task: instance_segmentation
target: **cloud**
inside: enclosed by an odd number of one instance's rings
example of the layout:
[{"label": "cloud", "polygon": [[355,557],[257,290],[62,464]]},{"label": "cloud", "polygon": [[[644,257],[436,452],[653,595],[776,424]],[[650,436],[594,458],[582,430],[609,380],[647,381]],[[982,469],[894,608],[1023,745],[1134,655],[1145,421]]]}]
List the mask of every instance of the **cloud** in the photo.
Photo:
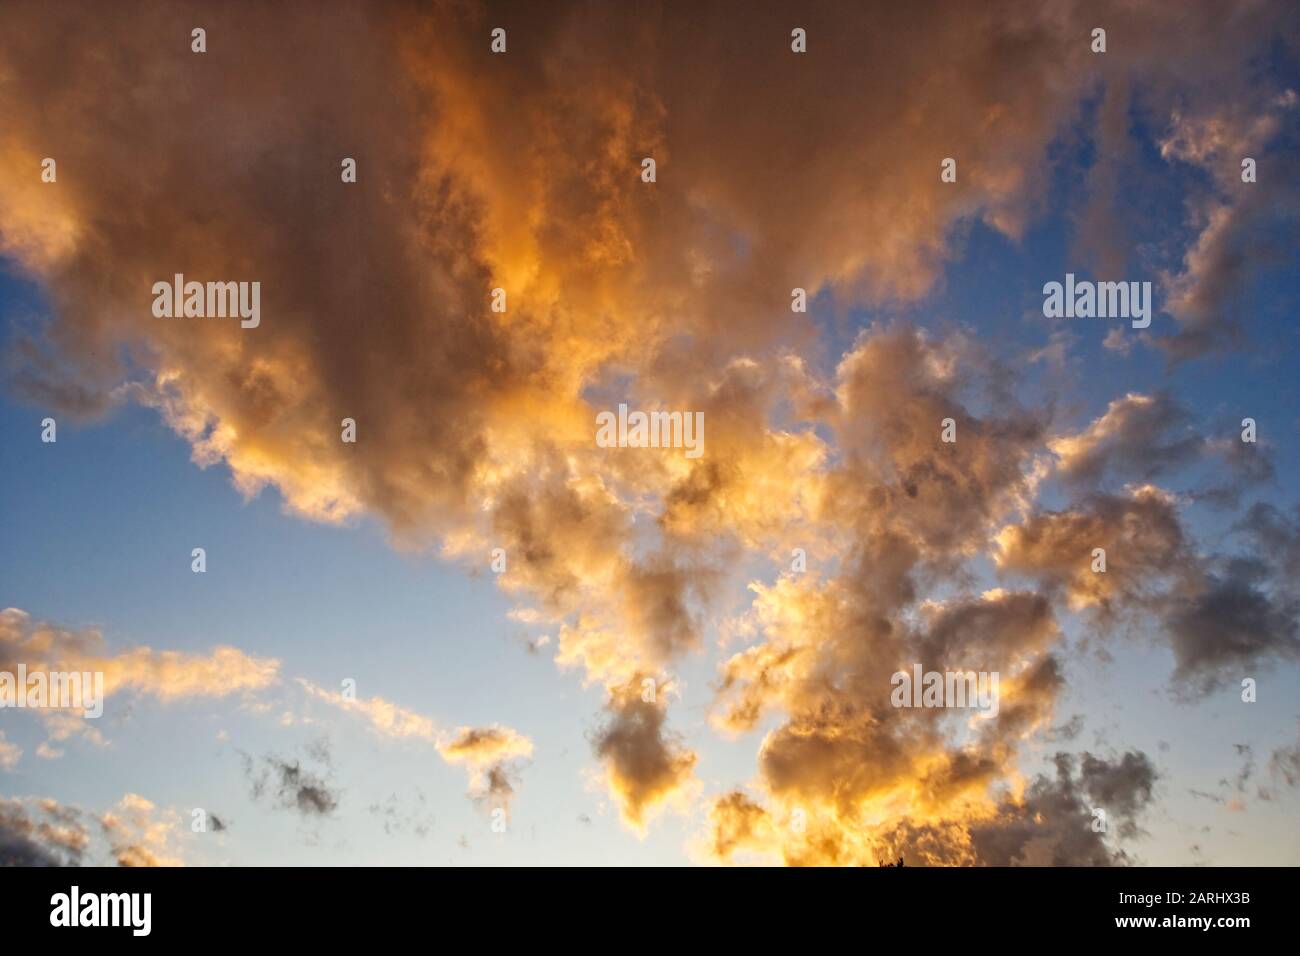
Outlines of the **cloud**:
[{"label": "cloud", "polygon": [[532,752],[532,741],[510,728],[498,726],[480,728],[461,727],[449,739],[439,745],[439,751],[448,762],[478,765],[497,762],[504,759],[530,756]]},{"label": "cloud", "polygon": [[[1296,23],[1291,9],[1249,4],[1226,22],[1213,5],[986,4],[906,10],[834,4],[802,12],[814,53],[790,55],[787,12],[760,4],[739,21],[731,4],[704,3],[688,21],[578,6],[513,11],[509,55],[491,56],[479,6],[312,5],[136,8],[18,3],[0,9],[0,31],[25,39],[0,51],[0,251],[49,295],[50,319],[17,337],[12,381],[31,398],[83,415],[132,401],[155,409],[203,467],[223,466],[244,495],[275,489],[290,514],[336,524],[376,515],[400,548],[430,549],[478,569],[499,546],[509,561],[500,586],[555,633],[557,664],[600,686],[608,701],[593,746],[625,822],[635,829],[692,791],[696,754],[671,732],[666,700],[641,701],[638,682],[697,652],[729,586],[751,580],[752,605],[728,626],[754,640],[722,664],[713,723],[734,734],[777,719],[760,746],[758,787],[777,802],[806,801],[812,827],[842,859],[875,859],[853,834],[864,818],[908,819],[938,860],[975,852],[972,820],[1006,859],[1106,857],[1088,837],[1003,826],[995,784],[1015,776],[1020,742],[1049,723],[1064,670],[1055,603],[1105,611],[1161,604],[1187,676],[1213,664],[1287,653],[1284,607],[1255,580],[1184,563],[1192,548],[1170,495],[1145,483],[1121,493],[1094,483],[1176,467],[1196,447],[1163,397],[1125,396],[1079,435],[1049,436],[1050,414],[1016,402],[1017,375],[959,329],[927,334],[901,323],[867,328],[843,352],[789,309],[795,286],[832,311],[923,305],[975,224],[1017,241],[1045,209],[1054,145],[1102,89],[1105,154],[1116,158],[1089,178],[1088,257],[1108,265],[1126,250],[1104,242],[1126,153],[1128,90],[1140,90],[1169,160],[1216,167],[1241,144],[1266,145],[1285,112],[1250,63]],[[113,686],[168,699],[260,689],[277,679],[279,664],[222,647],[205,656],[143,648],[105,657],[97,633],[50,631],[8,616],[0,653],[45,634],[63,659],[101,664]],[[1184,345],[1223,342],[1225,314],[1266,205],[1295,206],[1285,191],[1194,209],[1199,234],[1166,286]],[[927,657],[1005,669],[1004,710],[965,745],[944,715],[897,712],[884,703],[892,670]],[[594,414],[619,403],[706,412],[705,456],[594,446]],[[150,309],[152,283],[175,276],[262,283],[262,322],[256,330],[215,319],[155,319]],[[383,737],[442,742],[431,720],[376,696],[351,703],[304,682],[307,694],[352,709]],[[296,763],[264,757],[265,788],[307,816],[331,813],[335,794]],[[1047,594],[968,593],[982,555],[1045,586]],[[757,579],[761,562],[795,543],[815,558],[816,574]],[[1035,502],[1054,455],[1080,500],[1049,512]],[[1069,810],[1078,785],[1067,772],[1030,795],[1048,811]],[[1228,651],[1210,647],[1189,606],[1241,631]],[[184,41],[200,9],[211,47],[199,60]],[[1096,58],[1085,40],[1099,18],[1111,30],[1112,52]],[[763,825],[738,803],[732,843]],[[59,182],[40,182],[41,157],[58,157]],[[465,755],[501,795],[509,779]],[[942,158],[958,159],[958,183],[938,183]],[[1108,574],[1090,572],[1091,548],[1107,547]],[[357,183],[339,180],[342,158],[358,159]],[[654,185],[637,175],[647,154],[659,163]],[[357,421],[357,443],[338,440],[343,417]],[[506,313],[488,309],[494,287],[508,292]],[[939,441],[943,420],[953,419],[957,442]]]},{"label": "cloud", "polygon": [[1125,850],[1113,847],[1103,834],[1094,830],[1093,808],[1106,810],[1108,820],[1119,820],[1119,836],[1130,839],[1138,834],[1136,820],[1151,802],[1157,774],[1148,757],[1140,752],[1130,751],[1114,762],[1084,752],[1078,777],[1074,776],[1074,761],[1069,754],[1056,754],[1056,778],[1037,777],[1023,800],[1003,803],[995,820],[971,830],[971,843],[978,860],[985,865],[1076,866],[1125,865],[1135,862]]},{"label": "cloud", "polygon": [[241,753],[245,774],[250,782],[252,798],[256,801],[268,795],[276,808],[295,811],[307,819],[329,817],[339,806],[340,794],[322,775],[306,767],[298,760],[289,760],[272,754],[264,755],[259,762],[248,755]]},{"label": "cloud", "polygon": [[514,778],[517,774],[518,761],[531,756],[534,746],[529,738],[508,727],[495,725],[486,727],[461,727],[449,736],[444,736],[438,744],[438,751],[448,763],[465,765],[469,771],[471,797],[494,807],[508,807],[515,793]]},{"label": "cloud", "polygon": [[643,836],[648,822],[658,811],[677,805],[691,795],[692,775],[698,756],[666,729],[666,688],[662,688],[648,701],[641,680],[611,692],[603,722],[593,734],[592,744],[597,757],[602,761],[608,786],[619,807],[622,820]]},{"label": "cloud", "polygon": [[110,844],[112,854],[120,867],[151,867],[184,865],[171,848],[178,817],[174,812],[160,812],[152,802],[136,794],[128,793],[114,808],[100,815],[99,823]]},{"label": "cloud", "polygon": [[[15,608],[0,610],[0,671],[17,676],[18,665],[25,665],[28,673],[102,673],[104,698],[131,693],[152,697],[166,704],[188,699],[215,699],[237,694],[248,696],[278,682],[280,661],[250,655],[230,646],[218,646],[205,655],[135,646],[111,653],[99,629],[68,630],[57,625],[33,620],[26,612]],[[36,751],[43,757],[54,758],[63,754],[50,744],[79,736],[99,745],[106,742],[96,723],[82,718],[84,710],[47,708],[37,710],[49,737]]]},{"label": "cloud", "polygon": [[367,698],[347,697],[340,692],[330,691],[306,679],[296,678],[296,683],[312,698],[322,700],[359,716],[379,735],[391,739],[414,739],[434,743],[438,738],[437,726],[431,718],[403,707],[377,696]]},{"label": "cloud", "polygon": [[1192,207],[1192,221],[1199,234],[1184,256],[1181,271],[1165,275],[1166,309],[1178,321],[1177,333],[1157,340],[1171,358],[1178,360],[1192,358],[1239,344],[1244,334],[1240,315],[1246,308],[1247,279],[1264,267],[1282,264],[1275,250],[1275,237],[1294,230],[1300,194],[1291,182],[1278,182],[1265,189],[1240,182],[1242,160],[1250,156],[1268,178],[1278,153],[1266,149],[1292,117],[1299,101],[1295,90],[1287,90],[1261,102],[1268,90],[1249,91],[1250,105],[1240,102],[1199,113],[1174,112],[1160,150],[1164,159],[1199,165],[1213,177],[1218,190]]},{"label": "cloud", "polygon": [[61,806],[52,800],[22,800],[0,797],[0,866],[73,866],[81,864],[89,839],[80,811]]},{"label": "cloud", "polygon": [[1038,775],[1020,796],[1008,793],[965,818],[938,820],[897,817],[873,825],[850,828],[812,808],[774,814],[738,790],[716,800],[710,812],[710,850],[717,859],[730,862],[739,854],[758,860],[775,858],[791,865],[880,865],[902,857],[908,866],[1075,866],[1124,865],[1134,860],[1093,827],[1095,805],[1120,822],[1120,837],[1130,840],[1139,834],[1136,822],[1150,804],[1157,774],[1147,757],[1139,752],[1129,752],[1115,762],[1084,753],[1081,772],[1076,773],[1076,757],[1061,752],[1054,757],[1055,776]]},{"label": "cloud", "polygon": [[1220,571],[1208,571],[1187,600],[1167,613],[1165,624],[1175,656],[1174,681],[1203,693],[1226,683],[1234,683],[1276,660],[1300,660],[1300,601],[1271,591],[1264,586],[1266,571],[1260,561],[1249,559],[1228,559]]},{"label": "cloud", "polygon": [[1300,588],[1300,512],[1300,506],[1295,506],[1289,514],[1266,502],[1255,502],[1237,526],[1255,544],[1257,553],[1268,557],[1271,565],[1275,567],[1280,583],[1295,589]]},{"label": "cloud", "polygon": [[180,835],[177,812],[159,808],[139,794],[127,793],[115,806],[97,815],[47,798],[0,799],[0,866],[64,866],[105,865],[100,858],[122,867],[183,866],[177,845]]},{"label": "cloud", "polygon": [[1285,747],[1280,747],[1273,751],[1269,759],[1269,769],[1271,777],[1284,781],[1287,786],[1293,788],[1300,786],[1300,739],[1295,744]]},{"label": "cloud", "polygon": [[[1181,692],[1205,694],[1226,682],[1234,683],[1253,670],[1300,657],[1300,600],[1284,570],[1294,556],[1287,549],[1292,532],[1275,509],[1256,506],[1238,526],[1256,546],[1246,554],[1202,554],[1194,551],[1180,519],[1173,496],[1150,485],[1127,489],[1126,495],[1090,494],[1069,511],[1036,513],[1020,524],[1004,526],[995,539],[998,569],[1026,575],[1065,595],[1071,608],[1097,611],[1106,622],[1118,615],[1139,615],[1155,622],[1174,654],[1173,685]],[[1105,550],[1106,571],[1094,570],[1094,548]]]},{"label": "cloud", "polygon": [[1149,481],[1195,459],[1205,440],[1190,430],[1188,412],[1166,394],[1151,396],[1128,392],[1123,398],[1110,401],[1106,412],[1078,434],[1061,436],[1049,442],[1049,447],[1058,457],[1058,472],[1069,482],[1095,486],[1103,476],[1112,476],[1127,480]]},{"label": "cloud", "polygon": [[731,862],[737,851],[769,846],[774,842],[773,821],[765,809],[742,792],[734,791],[716,799],[709,812],[711,842],[709,849],[713,856],[720,861]]},{"label": "cloud", "polygon": [[[761,637],[723,663],[712,722],[727,733],[745,733],[770,713],[782,713],[782,722],[764,735],[759,754],[758,798],[732,796],[713,809],[712,852],[727,856],[744,844],[761,858],[794,863],[868,863],[897,858],[893,828],[918,827],[908,844],[929,861],[970,862],[971,827],[999,818],[998,790],[1014,772],[1020,742],[1049,728],[1063,675],[1056,649],[1061,636],[1050,596],[999,589],[941,600],[921,597],[936,577],[962,582],[963,564],[982,549],[1004,519],[1027,506],[1042,472],[1043,422],[1020,409],[1004,389],[1004,370],[961,336],[938,343],[906,328],[865,333],[839,367],[834,417],[840,461],[828,471],[824,509],[834,561],[824,575],[784,573],[773,584],[751,583],[755,598],[741,631]],[[914,666],[1000,673],[999,716],[970,722],[945,708],[900,710],[891,703],[891,673]],[[944,417],[956,422],[958,442],[947,446],[938,435]]]},{"label": "cloud", "polygon": [[378,697],[346,697],[340,693],[327,690],[308,680],[299,678],[295,681],[311,698],[325,701],[363,719],[374,732],[385,738],[396,740],[415,740],[434,745],[445,762],[465,765],[469,771],[471,797],[494,806],[508,806],[515,793],[514,783],[520,761],[531,756],[534,745],[529,738],[511,728],[500,725],[481,727],[462,727],[450,732],[440,729],[433,719]]},{"label": "cloud", "polygon": [[11,771],[15,768],[23,752],[21,748],[7,740],[3,731],[0,731],[0,770]]},{"label": "cloud", "polygon": [[1153,799],[1153,788],[1158,775],[1150,759],[1141,752],[1131,751],[1126,753],[1117,761],[1109,761],[1086,752],[1082,756],[1080,767],[1080,784],[1093,800],[1106,809],[1109,816],[1121,822],[1120,836],[1136,836],[1136,818]]},{"label": "cloud", "polygon": [[[1189,559],[1189,544],[1172,495],[1147,484],[1118,495],[1099,493],[1086,496],[1077,507],[1062,511],[1034,513],[1021,523],[1006,525],[996,535],[994,556],[999,570],[1027,575],[1065,594],[1071,607],[1116,611],[1144,603],[1167,577],[1181,575]],[[1096,548],[1105,550],[1105,571],[1094,570]]]},{"label": "cloud", "polygon": [[279,660],[251,656],[230,646],[218,646],[206,655],[135,646],[111,654],[99,629],[89,628],[74,632],[46,622],[34,621],[26,612],[11,607],[0,612],[0,668],[14,674],[19,663],[25,664],[28,670],[103,672],[105,696],[127,692],[151,696],[166,703],[188,698],[216,698],[263,689],[278,680]]}]

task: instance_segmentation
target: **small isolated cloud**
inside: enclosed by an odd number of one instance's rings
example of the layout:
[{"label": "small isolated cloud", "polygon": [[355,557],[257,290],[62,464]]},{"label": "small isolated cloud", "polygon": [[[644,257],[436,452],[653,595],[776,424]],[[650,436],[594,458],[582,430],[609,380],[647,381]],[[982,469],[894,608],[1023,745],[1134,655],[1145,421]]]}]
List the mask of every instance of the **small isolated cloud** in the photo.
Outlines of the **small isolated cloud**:
[{"label": "small isolated cloud", "polygon": [[438,744],[438,751],[448,763],[465,765],[469,773],[471,797],[495,807],[508,808],[514,795],[519,762],[531,756],[533,751],[533,743],[529,738],[508,727],[493,725],[485,727],[460,727]]},{"label": "small isolated cloud", "polygon": [[339,805],[339,792],[330,785],[323,775],[303,766],[302,761],[285,759],[275,755],[264,755],[259,761],[241,752],[245,774],[250,783],[252,798],[257,801],[267,797],[273,807],[294,811],[307,819],[329,817]]},{"label": "small isolated cloud", "polygon": [[23,752],[21,748],[7,740],[3,731],[0,731],[0,770],[11,771],[16,767]]},{"label": "small isolated cloud", "polygon": [[299,678],[295,681],[312,698],[322,700],[360,717],[379,735],[392,739],[415,739],[435,744],[438,739],[438,730],[434,721],[428,717],[377,696],[368,698],[348,697],[341,693],[327,690],[306,679]]}]

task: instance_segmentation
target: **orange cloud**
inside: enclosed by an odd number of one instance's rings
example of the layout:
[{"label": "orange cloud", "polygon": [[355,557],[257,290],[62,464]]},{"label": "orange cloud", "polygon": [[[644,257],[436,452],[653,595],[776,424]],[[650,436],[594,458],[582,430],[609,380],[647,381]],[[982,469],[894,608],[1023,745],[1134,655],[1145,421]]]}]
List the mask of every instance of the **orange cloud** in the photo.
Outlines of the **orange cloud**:
[{"label": "orange cloud", "polygon": [[439,752],[447,762],[466,765],[470,775],[471,794],[474,798],[491,804],[495,807],[507,807],[515,792],[512,779],[515,774],[512,763],[532,755],[533,747],[532,741],[511,728],[495,725],[481,728],[461,727],[452,735],[443,739],[438,745]]},{"label": "orange cloud", "polygon": [[[19,664],[25,665],[28,672],[86,672],[103,674],[103,697],[126,693],[146,695],[167,703],[194,698],[217,698],[257,692],[279,681],[280,661],[253,656],[229,646],[217,646],[207,655],[154,649],[136,646],[112,654],[98,629],[67,630],[48,623],[35,621],[24,611],[10,607],[0,612],[0,670],[14,675]],[[78,716],[59,710],[40,710],[55,741],[76,733],[82,733],[100,741],[98,730]]]},{"label": "orange cloud", "polygon": [[[243,494],[276,489],[290,513],[331,523],[378,515],[401,548],[434,548],[475,568],[503,549],[502,587],[556,632],[556,660],[608,694],[595,754],[629,827],[693,793],[696,755],[670,728],[665,701],[643,702],[632,687],[703,648],[708,623],[757,562],[803,547],[819,573],[761,583],[733,630],[754,640],[724,663],[714,723],[737,734],[780,714],[759,755],[759,784],[781,812],[801,800],[808,827],[795,839],[735,799],[721,810],[722,848],[760,840],[789,860],[873,861],[903,836],[856,837],[868,823],[907,819],[934,860],[976,859],[975,824],[1035,805],[1014,791],[1018,742],[1048,717],[1059,681],[1053,609],[1018,591],[924,603],[939,583],[970,584],[970,562],[990,553],[1004,572],[1034,574],[1077,606],[1098,607],[1137,588],[1124,549],[1169,568],[1184,547],[1171,504],[1152,488],[1047,515],[1032,507],[1054,449],[1068,472],[1124,456],[1104,440],[1115,420],[1050,445],[1048,416],[1014,402],[1014,376],[959,331],[940,339],[904,326],[873,326],[839,356],[789,303],[797,286],[831,311],[921,301],[974,221],[1017,240],[1043,205],[1051,145],[1106,84],[1109,118],[1126,115],[1124,88],[1143,82],[1152,115],[1172,120],[1169,160],[1216,163],[1230,143],[1265,144],[1283,106],[1258,94],[1249,59],[1277,30],[1269,4],[1248,5],[1226,23],[1213,5],[994,3],[920,10],[827,3],[800,12],[815,54],[789,54],[787,10],[705,3],[690,18],[638,17],[617,6],[513,9],[508,55],[489,53],[486,10],[475,4],[306,5],[117,7],[11,1],[0,12],[0,33],[24,38],[0,51],[0,249],[49,292],[51,323],[17,342],[17,385],[38,402],[88,415],[128,400],[155,407],[203,467],[224,465]],[[888,674],[927,653],[1006,669],[1008,704],[975,742],[960,746],[942,718],[888,708]],[[278,665],[222,648],[205,657],[145,649],[99,658],[85,634],[62,636],[67,657],[100,662],[114,684],[169,698],[265,686]],[[594,414],[621,401],[705,412],[707,453],[697,461],[665,449],[601,449],[594,444]],[[1212,212],[1183,273],[1170,280],[1175,310],[1208,336],[1221,334],[1226,238],[1251,217],[1237,205],[1232,214]],[[151,283],[175,275],[262,283],[260,327],[150,314]],[[381,734],[430,740],[430,720],[374,697],[351,705]],[[1112,544],[1117,573],[1100,582],[1081,573],[1079,548]],[[1100,18],[1117,40],[1101,65],[1083,39]],[[198,60],[183,41],[201,8],[211,49]],[[59,159],[58,183],[40,181],[42,156]],[[1073,784],[1068,772],[1039,795],[1047,803]],[[939,183],[939,162],[956,158],[958,182]],[[342,158],[358,160],[357,182],[340,181]],[[964,641],[950,626],[958,618],[983,637]],[[656,183],[638,176],[645,156],[657,160]],[[357,442],[340,441],[342,419],[356,420]],[[491,289],[506,290],[506,312],[490,310]],[[1206,65],[1187,92],[1186,62]],[[457,760],[492,769],[451,742]],[[937,439],[950,418],[959,440]],[[1224,126],[1238,103],[1250,116]]]}]

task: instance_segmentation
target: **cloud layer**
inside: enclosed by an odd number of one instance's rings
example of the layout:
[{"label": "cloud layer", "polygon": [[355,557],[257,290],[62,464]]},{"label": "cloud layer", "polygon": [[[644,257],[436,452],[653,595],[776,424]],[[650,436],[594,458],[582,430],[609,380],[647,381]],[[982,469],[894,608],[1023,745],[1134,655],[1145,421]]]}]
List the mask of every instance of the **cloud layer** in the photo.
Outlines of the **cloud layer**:
[{"label": "cloud layer", "polygon": [[[1156,483],[1181,468],[1230,466],[1169,395],[1128,392],[1080,430],[1020,401],[1016,371],[967,332],[877,322],[840,350],[789,303],[797,286],[829,313],[924,302],[975,223],[1017,242],[1048,205],[1052,147],[1079,125],[1085,103],[1105,94],[1098,137],[1122,157],[1130,110],[1161,131],[1162,160],[1210,177],[1213,196],[1189,212],[1187,249],[1160,280],[1170,318],[1157,344],[1178,360],[1230,345],[1244,333],[1232,310],[1260,231],[1296,209],[1294,191],[1243,193],[1235,165],[1244,150],[1268,159],[1295,97],[1255,82],[1250,58],[1275,43],[1296,49],[1296,10],[1285,4],[1144,4],[813,5],[798,12],[811,52],[789,53],[790,12],[777,5],[704,4],[688,18],[608,6],[318,5],[150,7],[146,17],[94,5],[10,3],[0,13],[0,33],[25,37],[0,52],[0,248],[48,293],[51,318],[12,343],[12,380],[28,397],[62,413],[95,416],[127,400],[155,408],[203,466],[223,465],[246,495],[274,487],[291,514],[328,523],[378,515],[400,548],[434,548],[476,570],[504,549],[501,585],[528,617],[555,631],[556,662],[601,689],[607,704],[592,746],[625,822],[634,829],[697,793],[697,755],[673,730],[668,699],[641,697],[642,680],[670,673],[717,628],[746,642],[721,663],[711,725],[727,735],[764,729],[752,789],[712,798],[713,854],[756,848],[789,862],[880,862],[903,850],[931,862],[1119,862],[1124,852],[1087,829],[1089,799],[1104,802],[1133,835],[1155,774],[1145,756],[1057,758],[1054,777],[1019,778],[1022,744],[1050,726],[1067,667],[1059,614],[1147,620],[1169,644],[1175,681],[1198,692],[1296,653],[1297,604],[1277,561],[1260,561],[1256,541],[1296,535],[1279,510],[1252,512],[1241,551],[1205,554],[1184,525],[1185,498]],[[0,656],[103,668],[112,686],[169,698],[266,686],[279,665],[223,647],[204,657],[144,649],[105,657],[94,634],[45,630],[5,611]],[[377,697],[346,702],[383,736],[424,740],[472,770],[472,790],[504,800],[512,794],[505,761],[530,754],[531,741],[506,727],[440,732],[430,719]],[[1002,673],[1001,713],[970,729],[944,711],[900,711],[889,704],[889,674],[912,665]],[[595,446],[593,416],[620,403],[705,412],[706,455]],[[151,285],[179,273],[196,280],[261,282],[262,324],[152,316]],[[1089,180],[1083,244],[1102,271],[1136,254],[1108,236],[1121,170],[1103,159]],[[268,764],[267,786],[304,811],[330,812],[295,763]],[[491,54],[486,33],[504,17],[507,54]],[[996,590],[974,585],[978,561],[1006,579]],[[1091,54],[1088,35],[1104,21],[1111,49]],[[209,52],[192,54],[186,37],[202,21]],[[751,604],[732,615],[729,595],[748,583]],[[958,183],[938,181],[943,158],[957,158]],[[41,158],[57,158],[58,182],[41,182]],[[1093,548],[1106,549],[1107,573],[1091,570]],[[641,181],[642,158],[656,159],[656,182]],[[356,159],[357,182],[343,183],[339,164]],[[342,419],[356,421],[356,443],[340,441]],[[1051,508],[1040,495],[1048,481],[1063,491]],[[491,311],[492,288],[505,289],[506,311]],[[785,570],[796,547],[811,570]]]}]

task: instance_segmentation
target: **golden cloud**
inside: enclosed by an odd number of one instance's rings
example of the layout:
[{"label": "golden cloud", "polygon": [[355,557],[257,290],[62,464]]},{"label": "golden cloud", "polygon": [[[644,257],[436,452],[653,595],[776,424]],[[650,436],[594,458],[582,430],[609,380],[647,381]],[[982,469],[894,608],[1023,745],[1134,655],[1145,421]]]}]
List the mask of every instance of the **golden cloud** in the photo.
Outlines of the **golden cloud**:
[{"label": "golden cloud", "polygon": [[[1052,601],[1013,591],[924,602],[938,584],[970,585],[972,559],[990,553],[1004,573],[1034,575],[1076,607],[1105,607],[1139,595],[1137,563],[1173,569],[1186,547],[1171,501],[1151,486],[1041,514],[1032,505],[1054,451],[1065,474],[1127,461],[1120,418],[1142,419],[1132,395],[1081,435],[1049,437],[1049,415],[1018,406],[1012,373],[960,331],[935,337],[903,325],[873,325],[841,356],[789,302],[796,286],[830,312],[921,301],[974,221],[1017,240],[1043,204],[1051,146],[1103,85],[1112,126],[1140,82],[1153,116],[1180,116],[1166,150],[1170,160],[1217,163],[1227,142],[1267,143],[1274,125],[1219,122],[1238,107],[1254,118],[1282,115],[1246,66],[1278,29],[1276,7],[1249,3],[1226,22],[1212,4],[993,4],[915,9],[825,3],[800,11],[814,54],[788,54],[789,12],[705,2],[688,18],[632,16],[626,7],[550,6],[511,10],[509,54],[490,54],[486,10],[477,4],[241,5],[102,6],[9,1],[0,12],[0,34],[23,37],[0,52],[0,249],[49,293],[52,321],[16,343],[18,386],[41,403],[89,415],[127,399],[156,407],[203,467],[222,464],[245,495],[274,487],[291,513],[330,523],[376,514],[402,548],[431,548],[477,568],[500,546],[509,562],[500,585],[556,633],[557,662],[603,688],[609,702],[593,745],[626,824],[634,828],[693,793],[696,755],[669,727],[666,700],[641,700],[638,683],[697,651],[725,593],[765,560],[804,548],[818,572],[754,583],[751,607],[725,626],[753,641],[723,664],[713,724],[740,734],[777,715],[760,748],[758,786],[771,808],[732,797],[715,807],[717,854],[758,843],[788,862],[885,860],[905,839],[934,861],[1052,857],[1072,832],[1004,852],[981,851],[980,826],[1004,836],[1016,819],[1078,790],[1068,768],[1034,794],[1015,774],[1019,741],[1049,718],[1061,674]],[[95,635],[62,633],[51,641],[68,660],[98,661],[115,686],[169,698],[266,686],[279,664],[221,647],[207,657],[141,649],[103,658]],[[1003,669],[1004,709],[964,745],[941,717],[888,707],[888,674],[924,657]],[[595,413],[623,402],[706,413],[706,455],[694,460],[668,449],[602,449],[593,442]],[[221,319],[158,319],[150,313],[151,284],[175,276],[261,282],[263,320],[255,330]],[[381,735],[427,740],[489,778],[500,759],[526,756],[523,736],[439,738],[431,720],[374,697],[349,704]],[[1252,217],[1211,213],[1174,293],[1205,338],[1220,328],[1224,238]],[[1102,69],[1084,39],[1100,19],[1116,39]],[[1080,548],[1107,547],[1114,571],[1099,581]],[[201,9],[210,51],[198,57],[184,40]],[[798,804],[807,828],[796,834],[776,818]],[[4,618],[30,652],[38,630]],[[58,158],[58,183],[40,181],[43,156]],[[944,157],[958,159],[958,183],[937,178]],[[341,182],[343,158],[357,159],[357,182]],[[658,162],[653,185],[638,176],[645,156]],[[490,310],[491,289],[507,291],[506,312]],[[357,442],[340,441],[342,419],[357,422]],[[958,441],[938,440],[948,418]]]}]

